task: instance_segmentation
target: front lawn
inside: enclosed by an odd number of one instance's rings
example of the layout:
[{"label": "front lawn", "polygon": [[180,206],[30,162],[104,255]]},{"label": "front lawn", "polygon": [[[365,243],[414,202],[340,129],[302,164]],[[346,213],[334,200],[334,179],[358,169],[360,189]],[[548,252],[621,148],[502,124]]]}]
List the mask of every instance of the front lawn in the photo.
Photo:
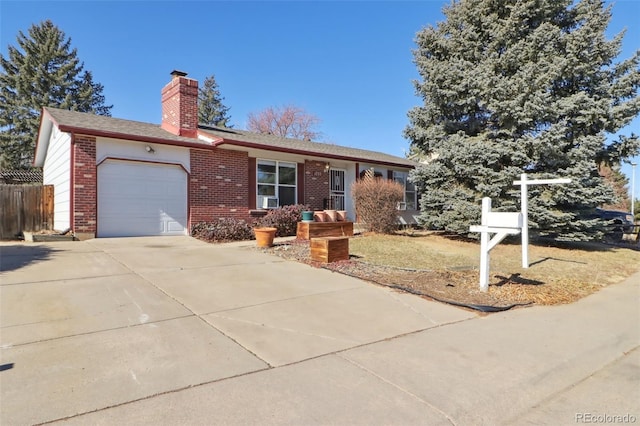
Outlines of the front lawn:
[{"label": "front lawn", "polygon": [[511,243],[500,243],[491,252],[489,292],[479,291],[479,242],[448,238],[437,233],[421,232],[391,235],[370,234],[357,236],[350,239],[350,260],[324,265],[309,262],[308,242],[297,241],[280,244],[266,250],[281,256],[312,264],[381,284],[451,303],[465,305],[480,305],[499,309],[513,305],[570,303],[608,285],[620,282],[640,269],[640,252],[637,245],[622,247],[596,243],[573,243],[555,246],[536,243],[529,246],[529,268],[521,268],[521,246],[517,238]]}]

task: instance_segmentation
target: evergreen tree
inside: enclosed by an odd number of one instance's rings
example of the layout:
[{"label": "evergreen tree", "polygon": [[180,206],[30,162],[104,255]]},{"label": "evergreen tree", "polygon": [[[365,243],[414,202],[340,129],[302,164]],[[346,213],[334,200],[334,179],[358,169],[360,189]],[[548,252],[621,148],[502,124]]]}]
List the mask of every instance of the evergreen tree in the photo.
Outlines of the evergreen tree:
[{"label": "evergreen tree", "polygon": [[601,236],[590,216],[594,207],[614,202],[614,192],[597,171],[600,163],[619,164],[621,160],[638,152],[639,142],[636,135],[622,136],[608,143],[605,135],[615,134],[639,113],[640,51],[622,62],[613,62],[620,52],[623,33],[608,41],[604,33],[611,17],[611,9],[598,0],[455,0],[443,10],[446,20],[417,33],[414,61],[422,78],[414,84],[424,104],[409,111],[409,124],[404,135],[410,139],[412,155],[430,160],[413,171],[412,178],[421,192],[421,222],[428,227],[467,234],[469,225],[479,223],[481,197],[491,197],[494,210],[519,211],[519,188],[512,184],[524,171],[532,178],[572,178],[570,185],[529,186],[529,215],[531,232],[564,240],[590,240]]},{"label": "evergreen tree", "polygon": [[110,115],[111,106],[105,106],[102,85],[93,82],[91,73],[83,70],[83,65],[77,57],[77,49],[71,49],[71,41],[58,27],[48,20],[30,27],[26,36],[21,30],[17,37],[17,46],[8,46],[8,59],[0,54],[0,64],[3,69],[0,73],[0,147],[2,151],[2,163],[4,168],[18,168],[29,167],[33,160],[35,145],[40,119],[41,108],[47,106],[106,115]]},{"label": "evergreen tree", "polygon": [[228,127],[234,127],[227,123],[231,118],[228,114],[230,108],[225,106],[222,102],[225,98],[221,96],[217,83],[213,74],[204,80],[203,87],[199,88],[198,105],[198,119],[200,124]]},{"label": "evergreen tree", "polygon": [[602,206],[603,208],[608,209],[622,210],[626,211],[630,210],[630,201],[628,184],[629,180],[621,171],[619,165],[610,165],[602,164],[600,167],[600,174],[603,178],[610,186],[614,192],[615,196],[614,201]]}]

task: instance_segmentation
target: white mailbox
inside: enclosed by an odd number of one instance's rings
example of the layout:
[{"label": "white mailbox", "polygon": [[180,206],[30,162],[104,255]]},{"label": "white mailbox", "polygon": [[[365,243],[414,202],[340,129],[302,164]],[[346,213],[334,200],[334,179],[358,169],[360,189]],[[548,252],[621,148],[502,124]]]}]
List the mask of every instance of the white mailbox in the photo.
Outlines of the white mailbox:
[{"label": "white mailbox", "polygon": [[487,222],[482,224],[490,227],[503,228],[522,228],[523,224],[523,217],[522,213],[518,212],[488,212],[483,218]]}]

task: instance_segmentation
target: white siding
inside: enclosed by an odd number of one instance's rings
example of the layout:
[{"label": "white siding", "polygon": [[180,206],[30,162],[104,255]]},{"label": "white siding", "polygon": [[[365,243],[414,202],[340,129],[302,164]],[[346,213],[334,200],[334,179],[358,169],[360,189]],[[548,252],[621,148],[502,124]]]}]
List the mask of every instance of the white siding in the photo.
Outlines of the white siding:
[{"label": "white siding", "polygon": [[[98,138],[96,145],[96,164],[102,163],[106,158],[117,159],[124,159],[160,163],[180,164],[185,170],[190,171],[190,154],[188,148],[178,147],[166,145],[104,138]],[[147,147],[152,148],[152,152],[147,152]]]},{"label": "white siding", "polygon": [[347,211],[347,215],[349,220],[355,221],[356,216],[355,207],[353,200],[351,189],[352,184],[356,179],[356,168],[354,163],[347,163],[345,169],[346,169],[345,180],[345,207]]},{"label": "white siding", "polygon": [[46,160],[43,167],[43,183],[46,185],[54,185],[54,229],[60,231],[67,230],[70,226],[70,180],[71,136],[67,133],[60,132],[58,128],[54,125],[50,138],[46,156]]}]

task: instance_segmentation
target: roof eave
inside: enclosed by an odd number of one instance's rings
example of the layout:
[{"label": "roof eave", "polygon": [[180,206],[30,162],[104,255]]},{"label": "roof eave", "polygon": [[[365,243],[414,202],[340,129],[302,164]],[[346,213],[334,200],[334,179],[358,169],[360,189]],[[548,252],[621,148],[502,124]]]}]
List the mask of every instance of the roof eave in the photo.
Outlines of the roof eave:
[{"label": "roof eave", "polygon": [[59,129],[64,132],[92,136],[127,140],[141,142],[162,144],[182,147],[202,149],[211,149],[214,147],[210,144],[206,144],[194,142],[178,141],[169,139],[159,138],[141,135],[136,135],[116,132],[92,129],[66,125],[60,125]]},{"label": "roof eave", "polygon": [[406,168],[415,168],[417,164],[416,165],[412,165],[401,163],[357,157],[338,155],[334,155],[321,152],[291,148],[268,146],[268,147],[261,144],[230,139],[221,139],[221,140],[213,142],[213,146],[218,147],[222,145],[228,145],[272,151],[295,154],[306,155],[311,155],[322,158],[359,162],[365,162],[369,164],[373,164]]},{"label": "roof eave", "polygon": [[41,112],[38,134],[36,141],[36,146],[33,163],[33,166],[38,167],[43,167],[44,165],[54,123],[54,120],[44,107]]}]

